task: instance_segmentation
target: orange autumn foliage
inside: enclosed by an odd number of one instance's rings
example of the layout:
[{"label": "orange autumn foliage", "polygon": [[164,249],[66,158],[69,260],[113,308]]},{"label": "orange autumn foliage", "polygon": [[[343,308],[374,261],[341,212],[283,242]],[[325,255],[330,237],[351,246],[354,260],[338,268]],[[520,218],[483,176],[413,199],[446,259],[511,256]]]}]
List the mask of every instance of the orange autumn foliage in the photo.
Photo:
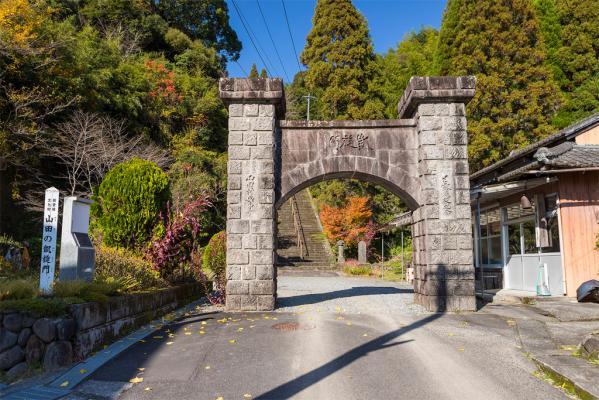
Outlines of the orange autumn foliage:
[{"label": "orange autumn foliage", "polygon": [[323,230],[330,242],[334,243],[339,240],[343,240],[347,246],[357,245],[360,240],[368,240],[372,229],[371,219],[372,215],[372,211],[369,205],[369,199],[366,197],[351,197],[347,205],[338,208],[322,205],[320,215],[321,221],[323,225]]}]

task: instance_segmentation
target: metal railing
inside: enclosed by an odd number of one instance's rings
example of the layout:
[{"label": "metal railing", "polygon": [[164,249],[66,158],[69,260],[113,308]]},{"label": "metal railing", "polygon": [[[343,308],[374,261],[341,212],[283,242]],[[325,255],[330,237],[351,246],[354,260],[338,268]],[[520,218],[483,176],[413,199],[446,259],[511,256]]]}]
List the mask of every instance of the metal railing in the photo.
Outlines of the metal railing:
[{"label": "metal railing", "polygon": [[306,245],[305,241],[305,237],[298,208],[297,203],[295,196],[292,196],[290,200],[294,226],[297,239],[297,244],[300,250],[300,258],[303,260],[308,254]]}]

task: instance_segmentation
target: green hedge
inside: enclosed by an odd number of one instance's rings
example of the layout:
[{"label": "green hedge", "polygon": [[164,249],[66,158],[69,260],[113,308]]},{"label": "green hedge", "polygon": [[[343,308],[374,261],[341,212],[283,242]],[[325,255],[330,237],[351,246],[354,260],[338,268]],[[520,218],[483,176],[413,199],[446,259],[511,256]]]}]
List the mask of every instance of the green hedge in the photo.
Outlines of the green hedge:
[{"label": "green hedge", "polygon": [[169,182],[168,177],[155,163],[135,158],[117,165],[111,169],[105,177],[100,186],[96,197],[97,201],[93,209],[105,243],[112,246],[132,248],[143,244],[151,238],[159,219],[160,211],[164,209],[169,197]]},{"label": "green hedge", "polygon": [[209,279],[212,279],[216,284],[216,288],[220,290],[224,289],[225,276],[226,272],[226,233],[222,231],[212,236],[208,244],[204,250],[202,261],[202,268],[207,274]]}]

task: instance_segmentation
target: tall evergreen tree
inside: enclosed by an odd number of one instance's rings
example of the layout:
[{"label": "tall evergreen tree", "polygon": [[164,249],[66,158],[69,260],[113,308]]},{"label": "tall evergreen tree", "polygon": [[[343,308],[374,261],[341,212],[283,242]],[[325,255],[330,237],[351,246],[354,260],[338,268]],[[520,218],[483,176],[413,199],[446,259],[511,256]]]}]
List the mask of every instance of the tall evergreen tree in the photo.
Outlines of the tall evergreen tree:
[{"label": "tall evergreen tree", "polygon": [[260,73],[260,77],[263,78],[267,78],[268,76],[267,72],[265,68],[262,68],[261,72]]},{"label": "tall evergreen tree", "polygon": [[557,126],[562,127],[599,110],[599,2],[595,0],[580,0],[575,2],[563,0],[554,0],[556,15],[559,22],[561,39],[555,51],[555,62],[560,71],[559,82],[561,88],[565,93],[566,103],[554,121]]},{"label": "tall evergreen tree", "polygon": [[256,64],[254,64],[256,63],[252,64],[249,75],[249,78],[258,78],[259,76]]},{"label": "tall evergreen tree", "polygon": [[559,84],[565,78],[557,59],[556,53],[562,45],[562,35],[560,22],[556,7],[556,0],[535,0],[534,3],[536,9],[539,22],[539,26],[544,42],[547,55],[546,62],[552,70],[555,81]]},{"label": "tall evergreen tree", "polygon": [[477,94],[468,106],[470,143],[469,150],[472,167],[477,169],[494,162],[508,155],[510,151],[534,142],[550,133],[552,129],[549,123],[560,103],[558,88],[553,81],[551,72],[544,62],[546,55],[535,11],[530,0],[449,0],[440,35],[438,62],[441,74],[452,75],[477,75]]},{"label": "tall evergreen tree", "polygon": [[380,97],[369,84],[376,75],[377,66],[372,43],[365,18],[359,13],[350,0],[318,0],[313,19],[313,26],[308,36],[306,45],[301,56],[301,62],[309,68],[304,79],[309,90],[323,89],[319,104],[323,117],[330,119],[382,118],[383,104]]},{"label": "tall evergreen tree", "polygon": [[433,28],[427,27],[418,32],[412,32],[406,35],[404,39],[399,43],[395,49],[390,49],[386,54],[377,57],[377,61],[381,66],[383,84],[382,91],[386,108],[385,109],[385,116],[388,118],[397,118],[397,105],[399,100],[403,94],[409,80],[413,76],[437,75],[434,63],[438,42],[439,32]]}]

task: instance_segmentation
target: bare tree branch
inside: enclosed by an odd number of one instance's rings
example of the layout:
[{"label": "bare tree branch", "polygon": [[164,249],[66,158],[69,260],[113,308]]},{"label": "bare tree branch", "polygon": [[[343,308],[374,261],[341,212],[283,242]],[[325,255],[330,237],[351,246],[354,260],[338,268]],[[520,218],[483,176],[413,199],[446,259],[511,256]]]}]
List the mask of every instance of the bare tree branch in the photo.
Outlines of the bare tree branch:
[{"label": "bare tree branch", "polygon": [[67,190],[70,195],[80,194],[89,196],[93,193],[93,189],[99,185],[107,172],[114,166],[119,163],[135,157],[141,158],[154,162],[164,170],[172,161],[167,151],[154,144],[144,141],[139,137],[128,138],[125,133],[125,123],[111,118],[76,110],[65,122],[56,125],[53,134],[42,144],[44,155],[57,159],[64,167],[64,172],[58,177],[67,183]]}]

